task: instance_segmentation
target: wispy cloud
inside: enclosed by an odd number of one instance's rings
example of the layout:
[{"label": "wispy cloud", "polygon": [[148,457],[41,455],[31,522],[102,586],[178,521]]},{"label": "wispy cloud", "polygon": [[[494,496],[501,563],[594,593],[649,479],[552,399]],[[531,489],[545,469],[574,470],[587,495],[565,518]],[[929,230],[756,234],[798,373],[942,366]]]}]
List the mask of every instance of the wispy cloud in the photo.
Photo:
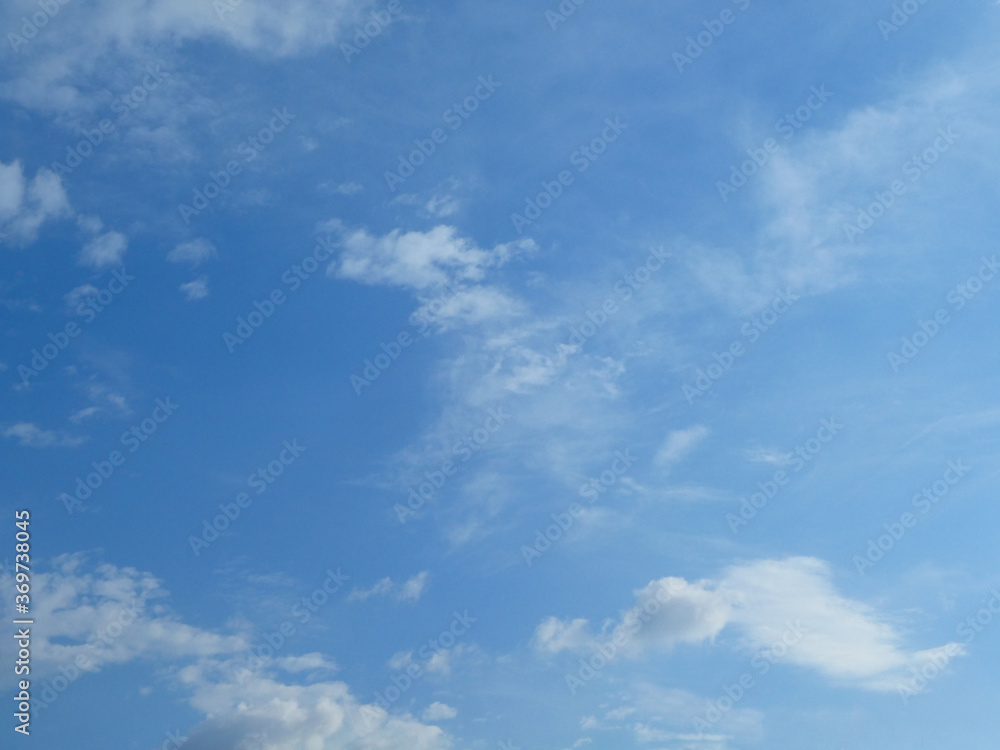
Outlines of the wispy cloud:
[{"label": "wispy cloud", "polygon": [[2,435],[6,438],[16,439],[20,446],[35,448],[54,448],[75,447],[85,442],[87,437],[71,435],[61,431],[45,430],[32,423],[24,422],[5,427]]},{"label": "wispy cloud", "polygon": [[418,600],[425,591],[429,583],[430,575],[426,570],[400,583],[395,583],[388,577],[381,579],[368,589],[354,589],[348,597],[348,601],[365,601],[370,598],[375,597],[383,598],[387,597],[399,601],[407,601],[414,602]]}]

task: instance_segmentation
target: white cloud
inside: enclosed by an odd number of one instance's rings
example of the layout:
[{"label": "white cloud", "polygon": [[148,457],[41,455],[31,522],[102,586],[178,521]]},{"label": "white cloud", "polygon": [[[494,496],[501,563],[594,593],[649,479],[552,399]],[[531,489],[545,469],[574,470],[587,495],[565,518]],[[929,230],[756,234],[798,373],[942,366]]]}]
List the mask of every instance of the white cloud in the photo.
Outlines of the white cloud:
[{"label": "white cloud", "polygon": [[[910,242],[900,241],[900,222],[911,232],[923,219],[923,207],[934,204],[955,189],[955,179],[965,184],[976,173],[985,181],[991,180],[1000,161],[995,124],[989,113],[996,110],[1000,93],[995,77],[996,57],[991,50],[985,57],[979,52],[937,67],[898,88],[896,95],[874,104],[864,103],[838,118],[833,126],[807,128],[780,149],[743,190],[751,193],[766,217],[746,248],[727,250],[691,245],[687,251],[688,265],[703,285],[723,304],[745,314],[770,302],[776,289],[793,288],[797,294],[820,294],[856,281],[859,271],[855,261],[877,243],[885,254],[915,251]],[[861,209],[871,204],[875,191],[886,191],[894,179],[902,179],[908,190],[890,209],[878,229],[851,243],[844,224],[855,223]],[[959,139],[919,184],[913,184],[902,168],[913,155],[923,152],[944,128],[953,126]],[[740,144],[741,150],[775,134],[769,120],[751,137],[757,140]],[[883,240],[884,229],[897,230]],[[970,149],[977,155],[974,163],[969,157]]]},{"label": "white cloud", "polygon": [[16,439],[21,446],[35,448],[68,447],[75,447],[86,441],[85,437],[72,436],[62,431],[43,430],[32,423],[17,423],[4,429],[3,437]]},{"label": "white cloud", "polygon": [[460,205],[458,199],[449,194],[434,195],[424,207],[427,212],[433,216],[443,218],[456,214]]},{"label": "white cloud", "polygon": [[690,428],[671,432],[664,443],[657,452],[654,461],[657,465],[666,466],[671,465],[682,460],[702,441],[711,433],[707,427],[701,425],[697,425]]},{"label": "white cloud", "polygon": [[307,671],[320,670],[333,672],[338,670],[338,666],[333,662],[327,659],[321,654],[317,652],[297,656],[281,657],[276,659],[276,665],[285,672],[292,673],[297,673]]},{"label": "white cloud", "polygon": [[101,408],[96,406],[90,406],[75,412],[70,416],[70,421],[76,424],[82,423],[101,411]]},{"label": "white cloud", "polygon": [[99,291],[96,287],[90,284],[85,284],[75,288],[63,296],[68,310],[72,314],[82,315],[85,314],[85,309],[81,309],[81,305],[84,305],[88,299],[97,295]]},{"label": "white cloud", "polygon": [[534,636],[535,647],[546,653],[558,653],[564,650],[580,650],[586,648],[592,641],[592,637],[589,631],[589,622],[585,619],[575,619],[570,622],[564,622],[555,617],[549,617],[537,627]]},{"label": "white cloud", "polygon": [[417,601],[426,589],[430,576],[429,572],[424,571],[399,584],[395,583],[388,577],[379,580],[369,589],[354,589],[348,597],[348,601],[364,601],[374,596],[381,597],[390,597],[398,601]]},{"label": "white cloud", "polygon": [[744,453],[749,461],[757,463],[765,463],[778,466],[788,466],[791,462],[792,453],[787,452],[783,452],[777,449],[760,447],[748,449]]},{"label": "white cloud", "polygon": [[512,243],[500,244],[490,250],[479,248],[472,240],[459,237],[455,227],[440,225],[426,232],[394,230],[383,237],[376,237],[361,229],[342,233],[341,241],[342,250],[339,259],[330,264],[330,275],[371,285],[388,285],[423,291],[461,282],[478,282],[484,279],[488,270],[500,267],[516,255],[533,251],[535,246],[532,240],[519,240]]},{"label": "white cloud", "polygon": [[98,216],[82,215],[77,215],[76,222],[79,227],[89,233],[95,235],[101,231],[104,225],[102,220]]},{"label": "white cloud", "polygon": [[214,258],[217,254],[214,244],[203,238],[193,240],[178,244],[165,257],[168,262],[189,264],[193,268],[208,260]]},{"label": "white cloud", "polygon": [[171,659],[183,657],[205,657],[237,653],[251,645],[244,635],[223,636],[183,624],[161,603],[167,596],[160,583],[150,574],[106,564],[92,567],[82,555],[64,555],[55,559],[51,572],[35,571],[33,576],[32,607],[36,622],[32,632],[33,667],[43,674],[54,671],[60,666],[74,663],[79,655],[89,660],[88,670],[98,670],[104,665],[154,656]]},{"label": "white cloud", "polygon": [[[294,674],[336,669],[336,665],[318,653],[274,658],[251,679],[240,680],[243,658],[253,642],[248,633],[222,635],[184,624],[165,604],[168,594],[151,574],[105,564],[92,567],[82,555],[67,555],[56,558],[52,572],[33,571],[32,673],[44,678],[87,657],[80,680],[87,680],[86,673],[141,659],[169,660],[175,668],[162,672],[187,694],[190,705],[206,718],[190,732],[184,747],[188,750],[287,750],[294,747],[315,750],[384,750],[400,747],[416,750],[449,750],[452,741],[440,728],[423,724],[409,716],[396,717],[375,706],[361,704],[343,682],[317,682],[306,685],[287,684],[277,677],[278,672]],[[8,609],[13,601],[12,578],[1,585],[0,611]]]},{"label": "white cloud", "polygon": [[741,743],[758,742],[763,738],[763,714],[757,710],[735,706],[722,713],[720,719],[711,725],[711,731],[694,733],[694,719],[704,717],[709,709],[714,706],[718,697],[706,698],[678,688],[663,688],[644,681],[631,686],[623,705],[607,710],[601,720],[593,716],[588,717],[580,724],[583,729],[629,729],[639,743],[656,743],[654,747],[670,746],[690,750],[722,750],[733,746],[729,742],[735,740]]},{"label": "white cloud", "polygon": [[[145,61],[157,59],[158,54],[192,41],[216,42],[263,55],[289,56],[337,42],[372,5],[372,0],[259,0],[255,2],[206,4],[198,0],[149,0],[140,4],[122,0],[99,0],[88,5],[86,14],[75,14],[70,24],[57,17],[30,40],[14,41],[15,55],[6,57],[7,73],[0,92],[27,107],[63,112],[85,108],[93,75],[118,54]],[[19,36],[20,18],[38,7],[27,0],[11,0],[0,13],[3,26]],[[61,13],[72,13],[71,7]]]},{"label": "white cloud", "polygon": [[78,261],[79,265],[84,265],[99,269],[107,266],[120,264],[127,249],[127,239],[125,235],[116,231],[109,231],[94,238],[87,242],[80,254]]},{"label": "white cloud", "polygon": [[458,713],[457,709],[440,702],[434,702],[423,711],[421,718],[425,721],[438,721],[452,719],[456,717]]},{"label": "white cloud", "polygon": [[179,290],[185,295],[185,299],[189,301],[193,301],[205,298],[209,294],[207,277],[204,276],[180,285]]},{"label": "white cloud", "polygon": [[[636,603],[613,626],[598,634],[592,633],[585,619],[566,623],[551,617],[541,623],[535,633],[536,645],[552,654],[565,649],[580,652],[611,642],[618,644],[618,654],[627,658],[641,658],[651,652],[669,650],[681,643],[698,644],[714,639],[724,628],[732,627],[739,637],[739,648],[752,653],[775,647],[787,637],[795,644],[781,649],[784,661],[817,670],[836,681],[873,690],[894,690],[911,677],[911,672],[935,659],[947,661],[946,646],[920,651],[905,650],[902,636],[884,617],[866,604],[845,598],[834,589],[828,564],[814,558],[799,557],[782,560],[762,560],[728,568],[720,579],[689,583],[680,578],[661,578],[636,592]],[[953,654],[964,653],[960,644],[949,644]]]},{"label": "white cloud", "polygon": [[392,669],[396,670],[403,669],[412,662],[412,651],[402,651],[394,654],[388,662],[388,666]]},{"label": "white cloud", "polygon": [[30,182],[26,179],[20,162],[16,160],[9,164],[0,162],[0,239],[13,244],[29,244],[35,240],[39,229],[46,221],[70,215],[72,212],[60,178],[47,168],[40,168]]},{"label": "white cloud", "polygon": [[258,678],[242,686],[225,681],[213,681],[211,673],[191,671],[183,676],[195,692],[191,704],[209,717],[192,730],[184,746],[186,750],[291,750],[296,747],[317,750],[388,750],[393,747],[411,750],[447,750],[451,745],[450,739],[440,728],[423,724],[407,716],[395,718],[380,708],[360,704],[342,682],[325,682],[307,685],[289,685],[268,677]]},{"label": "white cloud", "polygon": [[336,190],[339,194],[350,196],[362,191],[364,188],[360,183],[354,182],[340,183],[336,188]]}]

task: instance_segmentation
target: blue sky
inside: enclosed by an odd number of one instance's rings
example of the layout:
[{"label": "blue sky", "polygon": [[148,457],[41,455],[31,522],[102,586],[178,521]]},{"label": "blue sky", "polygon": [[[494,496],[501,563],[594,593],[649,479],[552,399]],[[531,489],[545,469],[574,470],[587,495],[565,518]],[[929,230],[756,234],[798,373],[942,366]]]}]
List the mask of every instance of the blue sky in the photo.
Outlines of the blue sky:
[{"label": "blue sky", "polygon": [[[822,3],[475,3],[348,0],[44,3],[15,0],[0,10],[0,280],[3,491],[0,560],[14,568],[14,511],[31,510],[32,688],[31,747],[221,750],[650,749],[993,747],[1000,578],[990,529],[996,524],[997,351],[990,326],[998,309],[998,5],[984,2]],[[16,693],[10,637],[0,652],[0,686]],[[1,612],[12,621],[15,582],[3,572]]]}]

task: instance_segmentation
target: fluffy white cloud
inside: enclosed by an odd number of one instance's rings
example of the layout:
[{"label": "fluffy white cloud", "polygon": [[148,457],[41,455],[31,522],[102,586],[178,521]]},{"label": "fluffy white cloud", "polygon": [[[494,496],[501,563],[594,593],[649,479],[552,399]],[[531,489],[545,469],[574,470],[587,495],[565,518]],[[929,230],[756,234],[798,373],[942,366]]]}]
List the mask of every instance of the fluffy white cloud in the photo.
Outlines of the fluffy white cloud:
[{"label": "fluffy white cloud", "polygon": [[424,710],[421,716],[424,721],[438,721],[452,719],[456,717],[458,713],[457,709],[440,702],[434,702]]},{"label": "fluffy white cloud", "polygon": [[46,221],[70,215],[72,212],[60,178],[47,168],[40,168],[34,177],[28,182],[20,162],[16,160],[9,164],[0,162],[0,240],[13,244],[27,244],[35,240],[39,229]]},{"label": "fluffy white cloud", "polygon": [[3,432],[3,437],[16,439],[21,446],[35,448],[66,447],[75,447],[86,441],[85,437],[72,436],[60,431],[44,430],[32,423],[18,423],[5,428]]},{"label": "fluffy white cloud", "polygon": [[348,601],[364,601],[374,596],[381,597],[390,597],[398,601],[417,601],[426,589],[429,582],[430,574],[426,570],[400,583],[395,583],[388,577],[381,579],[368,589],[354,589],[348,597]]},{"label": "fluffy white cloud", "polygon": [[395,230],[381,237],[375,237],[363,229],[344,232],[341,239],[342,250],[339,258],[330,265],[330,273],[340,278],[355,280],[366,284],[396,286],[422,291],[457,283],[482,281],[489,269],[498,268],[515,256],[535,249],[534,241],[526,239],[498,245],[491,250],[479,248],[474,241],[458,236],[456,227],[441,225],[426,232]]},{"label": "fluffy white cloud", "polygon": [[894,690],[911,677],[912,671],[932,661],[943,663],[964,650],[958,643],[915,652],[903,647],[901,634],[869,605],[843,597],[834,589],[828,564],[815,558],[800,557],[783,560],[764,560],[731,567],[718,579],[689,583],[679,578],[661,578],[636,592],[636,603],[616,623],[595,635],[585,619],[567,623],[551,617],[539,624],[534,638],[539,649],[553,654],[565,649],[581,652],[614,642],[617,656],[640,658],[652,652],[668,650],[681,643],[698,644],[713,639],[729,626],[738,634],[738,645],[749,653],[773,649],[786,662],[814,669],[837,681],[873,690]]},{"label": "fluffy white cloud", "polygon": [[126,235],[116,231],[110,231],[95,237],[86,243],[79,256],[78,263],[98,269],[111,265],[120,264],[128,246]]},{"label": "fluffy white cloud", "polygon": [[193,301],[205,298],[209,294],[207,277],[202,277],[180,285],[179,290],[185,295],[185,299],[189,301]]},{"label": "fluffy white cloud", "polygon": [[569,622],[565,622],[555,617],[549,617],[537,627],[534,636],[535,647],[546,653],[558,653],[564,650],[580,650],[588,646],[593,641],[589,629],[589,621],[581,618],[575,619]]},{"label": "fluffy white cloud", "polygon": [[65,555],[55,559],[51,572],[35,570],[32,581],[32,606],[35,622],[32,632],[33,667],[41,674],[51,673],[61,666],[81,663],[77,657],[85,658],[85,670],[96,670],[107,664],[127,662],[137,658],[154,656],[171,659],[185,657],[205,657],[237,653],[250,645],[245,635],[220,635],[183,624],[162,602],[169,595],[151,574],[105,564],[92,567],[82,555]]},{"label": "fluffy white cloud", "polygon": [[412,750],[445,750],[451,746],[450,739],[440,728],[423,724],[411,718],[391,716],[379,707],[362,705],[354,698],[345,683],[327,682],[308,685],[289,685],[270,678],[261,678],[242,686],[227,681],[215,682],[203,672],[191,670],[182,676],[194,693],[192,704],[209,717],[191,731],[184,747],[189,750],[295,750],[302,747],[311,750],[392,750],[397,747]]},{"label": "fluffy white cloud", "polygon": [[339,194],[350,196],[362,191],[365,188],[360,183],[354,182],[348,182],[337,185],[336,190]]},{"label": "fluffy white cloud", "polygon": [[[32,606],[35,624],[32,628],[33,673],[43,678],[64,667],[84,664],[76,680],[87,680],[86,673],[140,659],[168,660],[174,667],[162,673],[188,695],[189,704],[206,718],[191,730],[184,746],[190,750],[286,750],[390,750],[403,747],[418,750],[449,750],[452,741],[440,728],[424,724],[407,715],[397,717],[376,706],[359,703],[343,682],[327,681],[305,685],[287,684],[279,675],[334,671],[336,665],[318,653],[273,658],[249,679],[245,679],[242,657],[253,643],[247,632],[225,635],[186,625],[165,605],[168,595],[158,580],[148,573],[106,564],[92,566],[82,554],[56,558],[51,571],[33,571]],[[13,578],[0,582],[0,612],[8,621],[13,600]],[[432,713],[443,719],[447,706],[436,704]],[[43,701],[52,700],[41,691],[35,695]]]},{"label": "fluffy white cloud", "polygon": [[[730,568],[718,586],[720,595],[734,602],[732,622],[739,627],[746,647],[755,650],[771,647],[781,640],[789,624],[800,620],[808,628],[804,637],[790,649],[786,658],[789,662],[816,669],[831,677],[879,690],[894,690],[902,678],[909,678],[911,668],[919,669],[936,657],[948,661],[943,647],[915,652],[902,648],[903,638],[895,627],[869,605],[843,597],[835,590],[829,566],[816,558],[799,557],[781,561],[765,560]],[[965,652],[959,644],[952,644],[953,653]]]},{"label": "fluffy white cloud", "polygon": [[194,240],[181,243],[175,246],[166,256],[167,261],[174,263],[184,263],[196,267],[202,263],[216,256],[217,252],[214,244],[202,237]]}]

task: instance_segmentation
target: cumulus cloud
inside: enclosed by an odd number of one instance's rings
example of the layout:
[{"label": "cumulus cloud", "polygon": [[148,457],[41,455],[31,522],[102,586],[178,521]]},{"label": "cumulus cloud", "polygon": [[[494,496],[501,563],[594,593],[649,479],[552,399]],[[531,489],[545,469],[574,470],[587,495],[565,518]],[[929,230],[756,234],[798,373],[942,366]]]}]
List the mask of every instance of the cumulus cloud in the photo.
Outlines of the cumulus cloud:
[{"label": "cumulus cloud", "polygon": [[321,228],[341,234],[339,257],[328,266],[328,275],[369,285],[394,286],[412,291],[420,304],[412,318],[422,330],[431,325],[442,331],[523,314],[528,310],[525,304],[494,284],[486,283],[488,274],[500,268],[512,259],[537,250],[535,243],[530,238],[497,245],[491,249],[480,248],[473,240],[459,236],[456,227],[440,225],[426,232],[395,230],[381,237],[373,236],[365,230],[346,230],[338,220],[322,224]]},{"label": "cumulus cloud", "polygon": [[97,295],[99,291],[96,287],[90,284],[85,284],[75,288],[63,296],[69,314],[84,315],[86,311],[85,305],[87,300]]},{"label": "cumulus cloud", "polygon": [[588,646],[592,641],[588,620],[580,618],[565,622],[555,617],[549,617],[536,628],[534,639],[536,648],[544,652],[555,653],[565,650],[580,650]]},{"label": "cumulus cloud", "polygon": [[216,256],[217,252],[214,244],[203,238],[177,244],[166,256],[167,262],[188,264],[192,267],[196,267],[202,263]]},{"label": "cumulus cloud", "polygon": [[209,717],[191,731],[184,746],[188,750],[289,750],[293,748],[309,748],[313,750],[389,750],[394,747],[412,750],[447,750],[451,745],[449,738],[440,728],[423,724],[409,717],[395,717],[378,707],[359,704],[343,682],[326,682],[308,685],[289,685],[268,677],[255,680],[243,686],[229,682],[214,682],[201,673],[192,670],[182,676],[195,693],[191,704]]},{"label": "cumulus cloud", "polygon": [[73,436],[61,431],[44,430],[32,423],[18,423],[4,428],[3,437],[16,439],[21,446],[35,448],[70,447],[75,447],[86,441],[85,437]]},{"label": "cumulus cloud", "polygon": [[97,670],[105,665],[156,656],[161,658],[204,657],[232,654],[247,648],[250,644],[245,635],[222,635],[189,626],[181,622],[162,602],[168,595],[160,582],[150,574],[106,564],[91,566],[83,555],[64,555],[55,559],[52,571],[34,571],[32,609],[36,621],[32,631],[33,667],[43,674],[55,671],[60,665],[79,664],[78,657],[84,657],[87,670]]},{"label": "cumulus cloud", "polygon": [[189,301],[193,301],[205,298],[209,294],[207,277],[204,276],[180,285],[179,290],[185,295],[185,299]]},{"label": "cumulus cloud", "polygon": [[46,221],[70,215],[72,211],[60,178],[47,168],[42,167],[30,181],[26,178],[21,163],[17,159],[8,165],[0,161],[0,240],[13,244],[25,245],[34,241],[40,228]]},{"label": "cumulus cloud", "polygon": [[456,717],[458,713],[457,709],[440,702],[434,702],[424,710],[421,716],[424,721],[438,721],[452,719]]},{"label": "cumulus cloud", "polygon": [[[247,652],[252,642],[248,632],[223,634],[187,625],[165,604],[169,595],[152,574],[106,564],[92,565],[83,554],[56,557],[51,571],[33,571],[32,674],[44,677],[76,664],[85,681],[88,673],[141,659],[174,665],[163,673],[205,719],[189,731],[184,747],[190,750],[288,750],[293,747],[314,750],[386,750],[403,747],[418,750],[449,750],[452,741],[439,727],[427,725],[405,714],[397,718],[378,706],[361,704],[343,682],[327,681],[289,685],[287,676],[309,672],[311,680],[324,671],[335,671],[336,665],[319,653],[274,657],[250,679],[243,679],[240,655]],[[0,612],[7,618],[13,598],[13,579],[0,583]],[[434,703],[432,714],[444,719],[449,707]]]},{"label": "cumulus cloud", "polygon": [[381,597],[389,597],[399,601],[417,601],[426,589],[430,578],[429,572],[424,571],[400,583],[395,583],[388,577],[381,579],[368,589],[354,589],[348,597],[348,601],[364,601],[374,596]]},{"label": "cumulus cloud", "polygon": [[110,231],[99,235],[87,242],[81,252],[78,260],[78,264],[100,269],[112,265],[120,264],[129,244],[125,235],[116,231]]},{"label": "cumulus cloud", "polygon": [[535,249],[534,241],[527,239],[505,244],[500,244],[489,250],[478,247],[474,241],[459,236],[456,227],[440,225],[426,232],[395,230],[381,237],[375,237],[363,229],[343,233],[341,240],[342,254],[330,266],[330,275],[371,285],[396,286],[421,291],[457,283],[482,281],[489,269],[498,268],[515,256]]},{"label": "cumulus cloud", "polygon": [[747,652],[760,652],[785,642],[789,631],[795,632],[794,645],[781,649],[784,661],[816,670],[837,681],[873,690],[896,690],[915,670],[933,661],[941,663],[964,651],[958,643],[915,652],[904,647],[902,635],[873,607],[844,597],[836,591],[828,564],[815,558],[800,557],[781,560],[762,560],[728,568],[720,578],[690,583],[680,578],[662,578],[635,592],[636,604],[600,633],[594,633],[585,619],[566,622],[550,617],[539,625],[534,636],[537,649],[552,654],[565,650],[583,652],[613,641],[619,657],[637,659],[656,651],[667,651],[682,643],[700,644],[715,638],[727,627],[736,632],[738,647]]}]

